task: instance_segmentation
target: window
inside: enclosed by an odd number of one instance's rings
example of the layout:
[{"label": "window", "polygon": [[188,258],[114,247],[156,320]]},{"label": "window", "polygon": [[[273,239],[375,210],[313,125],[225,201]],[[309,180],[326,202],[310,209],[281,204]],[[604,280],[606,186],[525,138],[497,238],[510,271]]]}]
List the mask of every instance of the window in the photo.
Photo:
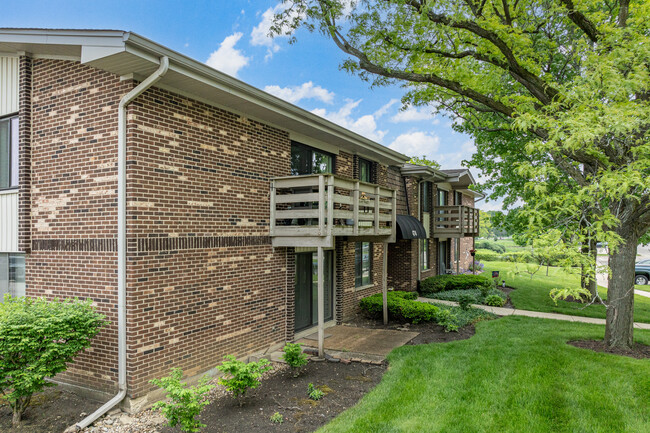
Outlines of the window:
[{"label": "window", "polygon": [[291,175],[302,175],[328,173],[333,173],[333,156],[330,154],[310,147],[296,142],[292,142],[291,149]]},{"label": "window", "polygon": [[444,190],[439,189],[438,192],[438,206],[447,206],[448,200],[448,196],[449,192]]},{"label": "window", "polygon": [[355,245],[355,288],[372,284],[371,268],[372,266],[372,243],[366,242],[357,242]]},{"label": "window", "polygon": [[21,296],[25,296],[25,257],[21,254],[12,254],[0,253],[0,302],[4,297],[4,295],[8,293],[12,296],[16,297]]},{"label": "window", "polygon": [[454,204],[457,205],[462,205],[462,193],[457,191],[454,194]]},{"label": "window", "polygon": [[359,168],[359,180],[365,182],[372,183],[373,179],[373,165],[370,161],[363,159],[359,158],[358,162]]},{"label": "window", "polygon": [[423,213],[427,212],[431,212],[431,203],[430,199],[431,195],[431,182],[421,182],[420,200],[421,212]]},{"label": "window", "polygon": [[429,263],[429,255],[430,257],[429,248],[429,244],[428,239],[421,239],[419,240],[420,244],[420,266],[421,270],[427,270],[430,268]]},{"label": "window", "polygon": [[18,175],[19,171],[18,164],[18,117],[0,119],[0,189],[14,188],[18,186]]}]

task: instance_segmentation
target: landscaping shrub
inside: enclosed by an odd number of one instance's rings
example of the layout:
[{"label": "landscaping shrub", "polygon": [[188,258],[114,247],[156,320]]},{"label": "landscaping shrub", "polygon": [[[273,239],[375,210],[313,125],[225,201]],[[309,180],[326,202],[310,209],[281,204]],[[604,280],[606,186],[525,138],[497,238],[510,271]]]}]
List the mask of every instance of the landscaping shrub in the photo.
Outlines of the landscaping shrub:
[{"label": "landscaping shrub", "polygon": [[500,253],[497,253],[493,251],[485,249],[477,249],[475,253],[475,260],[488,261],[488,262],[495,261],[500,261],[502,257]]},{"label": "landscaping shrub", "polygon": [[309,383],[308,386],[308,394],[309,398],[316,401],[319,400],[325,395],[323,391],[317,388],[312,384],[314,383]]},{"label": "landscaping shrub", "polygon": [[458,301],[459,307],[464,310],[471,308],[471,304],[474,304],[478,302],[475,296],[471,294],[467,293],[463,293],[465,294],[460,295]]},{"label": "landscaping shrub", "polygon": [[495,242],[492,242],[487,240],[483,240],[481,241],[477,241],[475,244],[475,249],[483,249],[490,250],[496,253],[504,253],[506,252],[506,248],[502,245]]},{"label": "landscaping shrub", "polygon": [[451,306],[447,306],[440,304],[434,304],[448,314],[453,317],[454,323],[459,329],[469,324],[473,324],[481,321],[494,319],[498,316],[480,309],[472,308],[464,310],[459,307]]},{"label": "landscaping shrub", "polygon": [[489,294],[485,299],[484,304],[490,306],[501,307],[505,304],[506,300],[500,296],[496,294]]},{"label": "landscaping shrub", "polygon": [[482,294],[481,290],[477,289],[470,289],[468,290],[453,290],[435,293],[429,294],[425,297],[429,298],[450,301],[458,302],[460,297],[465,294],[469,294],[473,296],[479,304],[483,300],[484,296]]},{"label": "landscaping shrub", "polygon": [[283,423],[284,420],[283,415],[278,412],[276,412],[270,416],[270,421],[274,423],[280,424]]},{"label": "landscaping shrub", "polygon": [[479,289],[482,287],[492,288],[493,284],[491,280],[485,276],[481,275],[439,275],[420,280],[420,292],[424,294],[453,290],[460,290]]},{"label": "landscaping shrub", "polygon": [[47,386],[53,386],[45,380],[67,369],[67,364],[73,360],[76,355],[91,345],[91,341],[98,333],[104,324],[104,316],[96,312],[90,300],[83,301],[20,297],[16,298],[6,295],[0,306],[0,391],[13,411],[13,424],[18,424],[34,393],[41,391]]},{"label": "landscaping shrub", "polygon": [[[406,292],[394,291],[388,293],[388,309],[389,315],[395,319],[418,323],[424,321],[432,321],[441,325],[448,331],[454,331],[458,329],[455,319],[449,312],[431,304],[420,302],[413,300],[418,295],[413,292]],[[382,294],[377,294],[364,298],[360,302],[360,308],[369,316],[375,318],[380,318],[383,314],[383,303]]]},{"label": "landscaping shrub", "polygon": [[169,427],[180,426],[181,431],[186,432],[199,432],[205,425],[199,422],[196,418],[202,410],[209,402],[206,397],[209,392],[214,386],[208,384],[209,378],[206,376],[202,378],[197,386],[188,387],[186,383],[180,381],[184,372],[179,368],[174,368],[169,376],[158,379],[154,379],[149,382],[167,391],[165,396],[171,401],[167,402],[160,401],[154,404],[153,409],[155,410],[160,409],[162,414],[167,418]]},{"label": "landscaping shrub", "polygon": [[306,354],[302,350],[302,345],[297,343],[291,343],[287,342],[283,348],[283,352],[282,358],[291,368],[293,372],[293,377],[298,377],[303,366],[308,363],[308,358]]},{"label": "landscaping shrub", "polygon": [[[218,383],[225,386],[228,391],[232,393],[235,398],[243,397],[248,390],[256,388],[260,385],[260,379],[264,373],[272,369],[269,361],[265,359],[261,359],[257,362],[245,363],[236,359],[233,355],[227,355],[225,360],[221,366],[217,366],[218,370],[231,376],[230,378],[219,377]],[[244,402],[240,399],[240,405]]]}]

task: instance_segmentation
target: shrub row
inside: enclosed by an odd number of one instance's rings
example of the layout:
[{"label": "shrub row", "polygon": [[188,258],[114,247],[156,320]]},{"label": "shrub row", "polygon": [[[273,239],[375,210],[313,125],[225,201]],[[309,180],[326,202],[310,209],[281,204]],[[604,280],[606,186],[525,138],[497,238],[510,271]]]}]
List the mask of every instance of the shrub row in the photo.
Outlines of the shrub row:
[{"label": "shrub row", "polygon": [[460,302],[462,298],[467,296],[471,297],[471,304],[482,304],[494,306],[503,306],[505,303],[507,298],[505,294],[499,290],[491,287],[489,290],[472,289],[464,290],[453,290],[427,294],[426,298],[445,300],[449,301]]},{"label": "shrub row", "polygon": [[[413,292],[392,291],[388,293],[387,303],[389,316],[394,319],[408,321],[413,323],[426,322],[434,322],[444,327],[446,331],[456,331],[458,328],[456,317],[447,309],[430,304],[416,301],[417,293]],[[360,307],[362,311],[370,317],[378,319],[383,316],[383,298],[382,294],[377,294],[364,298],[360,302]]]},{"label": "shrub row", "polygon": [[519,262],[520,263],[537,263],[536,259],[533,256],[530,252],[524,251],[510,252],[502,254],[497,253],[493,251],[484,249],[476,250],[475,256],[475,260],[490,261]]},{"label": "shrub row", "polygon": [[424,279],[420,283],[420,292],[424,294],[435,293],[452,290],[472,290],[470,289],[488,290],[492,288],[493,284],[488,277],[480,275],[439,275]]},{"label": "shrub row", "polygon": [[490,250],[497,253],[504,253],[506,252],[506,248],[502,245],[495,242],[492,242],[488,240],[484,240],[480,241],[475,242],[475,249],[483,249]]}]

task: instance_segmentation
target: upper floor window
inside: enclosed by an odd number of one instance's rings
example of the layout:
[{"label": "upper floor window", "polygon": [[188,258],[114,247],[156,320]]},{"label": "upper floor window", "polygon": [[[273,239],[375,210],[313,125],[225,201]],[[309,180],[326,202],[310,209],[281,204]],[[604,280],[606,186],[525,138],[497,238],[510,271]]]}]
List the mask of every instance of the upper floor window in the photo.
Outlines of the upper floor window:
[{"label": "upper floor window", "polygon": [[438,206],[447,206],[448,200],[449,192],[444,190],[438,189]]},{"label": "upper floor window", "polygon": [[454,204],[457,205],[462,205],[462,198],[463,194],[461,192],[455,191],[454,194]]},{"label": "upper floor window", "polygon": [[0,189],[14,188],[18,186],[18,176],[19,172],[18,159],[18,117],[0,119]]},{"label": "upper floor window", "polygon": [[291,149],[291,175],[326,174],[333,173],[333,156],[330,154],[296,142],[292,142]]},{"label": "upper floor window", "polygon": [[360,157],[358,161],[359,167],[359,180],[365,182],[372,183],[373,177],[373,163],[370,161],[361,158]]},{"label": "upper floor window", "polygon": [[421,212],[424,213],[431,212],[431,199],[430,201],[431,193],[431,182],[421,182],[420,200],[420,204]]}]

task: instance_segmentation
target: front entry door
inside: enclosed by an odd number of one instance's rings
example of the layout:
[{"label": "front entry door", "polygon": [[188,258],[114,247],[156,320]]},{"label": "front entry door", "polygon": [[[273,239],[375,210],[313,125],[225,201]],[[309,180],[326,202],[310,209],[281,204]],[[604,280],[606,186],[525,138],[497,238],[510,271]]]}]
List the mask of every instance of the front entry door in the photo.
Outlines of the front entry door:
[{"label": "front entry door", "polygon": [[448,267],[448,263],[447,259],[449,250],[448,247],[448,240],[438,241],[438,275],[442,275],[446,274]]},{"label": "front entry door", "polygon": [[[295,302],[295,330],[298,331],[317,325],[318,319],[318,277],[317,254],[314,252],[296,253]],[[327,249],[324,253],[324,311],[325,321],[333,320],[333,251]]]}]

